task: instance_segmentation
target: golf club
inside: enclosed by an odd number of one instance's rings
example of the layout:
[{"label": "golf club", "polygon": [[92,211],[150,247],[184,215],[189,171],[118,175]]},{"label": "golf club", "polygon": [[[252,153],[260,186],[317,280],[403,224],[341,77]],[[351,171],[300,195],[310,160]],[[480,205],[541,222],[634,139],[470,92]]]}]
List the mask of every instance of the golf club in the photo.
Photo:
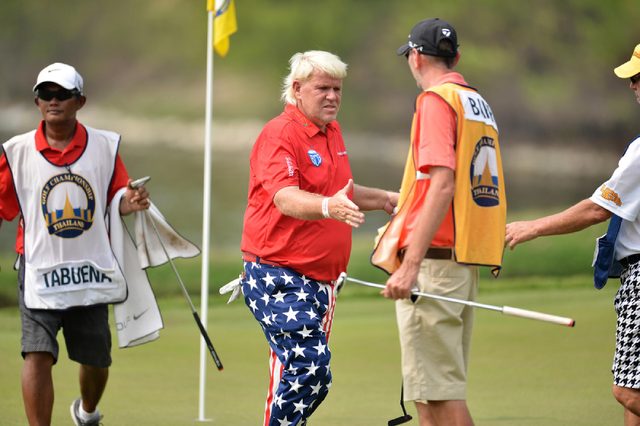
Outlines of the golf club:
[{"label": "golf club", "polygon": [[[500,312],[506,315],[513,316],[552,323],[569,327],[575,327],[575,320],[570,318],[553,315],[507,306],[498,306],[485,304],[464,300],[443,296],[420,292],[413,289],[411,294],[418,296],[455,303],[463,304],[468,306]],[[384,289],[385,285],[369,282],[346,276],[345,277],[346,280],[360,285],[377,288]]]},{"label": "golf club", "polygon": [[202,323],[193,303],[172,259],[171,258],[162,242],[154,220],[147,210],[144,212],[151,223],[158,240],[179,283],[183,293],[189,305],[194,318],[197,324],[201,334],[216,365],[219,371],[223,371],[223,366],[215,350],[208,334]]},{"label": "golf club", "polygon": [[407,413],[404,403],[404,387],[402,384],[401,388],[400,401],[400,405],[404,415],[388,420],[388,426],[395,426],[406,423],[412,420],[412,416]]},{"label": "golf club", "polygon": [[[210,338],[205,328],[202,323],[193,303],[173,261],[167,251],[162,241],[154,220],[148,211],[144,211],[154,230],[155,234],[164,253],[179,283],[183,293],[190,307],[193,316],[196,323],[212,357],[216,366],[219,371],[223,371],[223,366],[214,348]],[[148,181],[151,177],[147,176],[146,177],[132,181],[129,185],[131,188],[136,189]]]}]

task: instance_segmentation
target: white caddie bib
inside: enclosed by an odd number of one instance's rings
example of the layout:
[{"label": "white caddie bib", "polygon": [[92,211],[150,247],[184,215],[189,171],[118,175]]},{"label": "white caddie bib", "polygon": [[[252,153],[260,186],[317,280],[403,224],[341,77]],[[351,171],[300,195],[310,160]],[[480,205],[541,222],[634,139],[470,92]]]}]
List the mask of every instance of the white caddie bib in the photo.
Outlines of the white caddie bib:
[{"label": "white caddie bib", "polygon": [[24,298],[26,307],[34,309],[63,309],[78,306],[120,302],[126,299],[127,291],[125,279],[111,249],[107,226],[105,220],[108,190],[113,174],[119,143],[119,134],[86,127],[88,136],[86,149],[77,161],[64,167],[51,164],[35,147],[35,131],[13,138],[4,145],[5,154],[13,179],[24,222]]}]

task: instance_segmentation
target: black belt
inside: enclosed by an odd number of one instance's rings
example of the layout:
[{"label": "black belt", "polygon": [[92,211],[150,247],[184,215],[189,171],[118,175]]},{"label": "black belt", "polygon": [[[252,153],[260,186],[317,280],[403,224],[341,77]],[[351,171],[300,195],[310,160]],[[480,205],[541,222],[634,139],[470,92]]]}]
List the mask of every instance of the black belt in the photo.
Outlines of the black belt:
[{"label": "black belt", "polygon": [[425,254],[425,258],[430,259],[450,260],[453,258],[452,253],[452,248],[442,248],[430,247]]},{"label": "black belt", "polygon": [[640,262],[640,254],[634,254],[624,258],[619,261],[621,265],[625,268],[628,268],[629,266],[638,262]]}]

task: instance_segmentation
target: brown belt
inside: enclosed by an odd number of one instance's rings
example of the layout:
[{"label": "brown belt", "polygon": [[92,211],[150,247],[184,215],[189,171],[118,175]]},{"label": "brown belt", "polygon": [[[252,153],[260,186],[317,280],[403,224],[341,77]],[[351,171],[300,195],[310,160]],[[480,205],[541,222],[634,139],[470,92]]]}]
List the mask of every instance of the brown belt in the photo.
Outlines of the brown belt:
[{"label": "brown belt", "polygon": [[[425,254],[424,258],[427,259],[449,260],[453,259],[453,252],[451,248],[430,247]],[[405,252],[404,248],[403,250],[399,251],[398,256],[401,261],[403,260]]]},{"label": "brown belt", "polygon": [[453,258],[452,253],[452,248],[442,248],[430,247],[425,254],[425,258],[432,259],[449,260]]},{"label": "brown belt", "polygon": [[265,264],[271,266],[279,267],[283,267],[283,266],[277,263],[269,261],[251,253],[246,252],[242,252],[242,257],[244,261],[255,263]]}]

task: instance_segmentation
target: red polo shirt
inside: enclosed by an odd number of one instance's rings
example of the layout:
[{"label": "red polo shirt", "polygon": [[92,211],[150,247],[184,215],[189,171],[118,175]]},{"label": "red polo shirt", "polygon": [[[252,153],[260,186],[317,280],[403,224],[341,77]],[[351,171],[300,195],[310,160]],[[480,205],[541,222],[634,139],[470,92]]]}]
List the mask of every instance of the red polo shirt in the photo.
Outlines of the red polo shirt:
[{"label": "red polo shirt", "polygon": [[[87,143],[87,132],[84,126],[78,123],[74,137],[62,152],[49,146],[44,133],[44,121],[42,121],[35,134],[36,149],[51,163],[58,166],[74,163],[83,153]],[[4,154],[0,158],[0,218],[8,221],[12,220],[21,212],[11,173]],[[128,184],[129,175],[118,153],[116,160],[114,172],[109,189],[107,202],[109,203],[117,191]],[[21,254],[23,253],[23,234],[22,221],[17,228],[16,251]]]},{"label": "red polo shirt", "polygon": [[351,226],[331,219],[304,221],[281,214],[273,202],[274,195],[284,187],[295,186],[307,192],[331,196],[344,187],[352,176],[347,154],[339,124],[335,121],[327,124],[325,133],[311,122],[294,105],[287,105],[283,113],[266,124],[254,145],[250,157],[250,175],[248,193],[248,202],[245,214],[241,250],[258,256],[264,259],[292,269],[299,273],[320,281],[330,281],[346,270],[351,248]]}]

